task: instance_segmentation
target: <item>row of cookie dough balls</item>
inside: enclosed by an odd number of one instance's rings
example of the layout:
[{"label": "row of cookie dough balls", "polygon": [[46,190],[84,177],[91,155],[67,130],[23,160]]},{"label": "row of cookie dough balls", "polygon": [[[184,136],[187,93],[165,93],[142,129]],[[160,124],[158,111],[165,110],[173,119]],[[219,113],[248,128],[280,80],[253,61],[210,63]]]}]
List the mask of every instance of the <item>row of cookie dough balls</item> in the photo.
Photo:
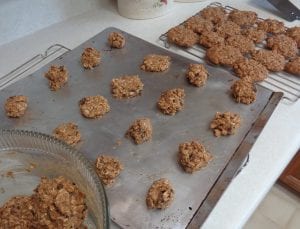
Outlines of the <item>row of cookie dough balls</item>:
[{"label": "row of cookie dough balls", "polygon": [[[233,10],[228,15],[222,7],[208,7],[199,12],[197,15],[190,18],[181,25],[175,27],[169,30],[167,34],[168,41],[182,47],[191,47],[198,43],[208,49],[206,55],[207,59],[213,63],[232,67],[236,64],[234,68],[237,75],[242,78],[247,77],[254,81],[260,81],[266,78],[269,71],[275,72],[284,70],[292,74],[300,75],[300,57],[298,56],[300,44],[300,27],[295,27],[286,29],[283,22],[271,19],[259,20],[255,12],[247,11]],[[266,39],[266,47],[272,50],[263,50],[265,49],[255,50],[255,44],[263,43]],[[289,60],[286,64],[285,58]],[[248,56],[245,59],[244,55]]]}]

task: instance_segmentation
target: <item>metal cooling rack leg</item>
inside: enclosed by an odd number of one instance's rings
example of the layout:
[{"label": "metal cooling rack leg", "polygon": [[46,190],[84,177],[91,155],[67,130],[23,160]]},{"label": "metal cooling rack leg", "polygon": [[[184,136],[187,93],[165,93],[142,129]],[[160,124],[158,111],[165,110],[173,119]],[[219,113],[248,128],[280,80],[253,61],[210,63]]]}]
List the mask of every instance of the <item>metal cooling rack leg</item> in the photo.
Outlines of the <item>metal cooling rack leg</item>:
[{"label": "metal cooling rack leg", "polygon": [[47,48],[44,53],[42,53],[38,54],[8,73],[2,77],[0,79],[0,88],[3,88],[9,84],[9,83],[28,71],[40,63],[44,60],[52,56],[60,51],[64,51],[66,52],[72,50],[61,44],[54,44]]}]

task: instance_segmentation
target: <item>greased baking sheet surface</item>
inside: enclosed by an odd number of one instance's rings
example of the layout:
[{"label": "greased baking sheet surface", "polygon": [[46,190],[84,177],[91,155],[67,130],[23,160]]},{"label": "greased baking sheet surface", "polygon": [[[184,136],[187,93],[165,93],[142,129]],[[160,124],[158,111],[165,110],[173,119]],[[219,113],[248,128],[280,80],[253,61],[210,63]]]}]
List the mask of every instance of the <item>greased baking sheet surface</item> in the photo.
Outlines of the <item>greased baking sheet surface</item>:
[{"label": "greased baking sheet surface", "polygon": [[[124,169],[114,185],[106,189],[110,205],[111,219],[123,228],[182,228],[186,226],[201,203],[262,110],[268,102],[272,92],[257,85],[257,101],[250,105],[237,104],[230,96],[230,86],[236,78],[227,71],[220,68],[206,66],[210,74],[206,86],[199,88],[189,85],[184,77],[188,64],[194,62],[121,31],[127,40],[124,49],[110,49],[107,40],[108,34],[113,31],[120,31],[114,28],[108,28],[73,50],[48,64],[29,76],[9,86],[0,92],[0,101],[1,107],[0,118],[1,128],[13,128],[33,130],[49,134],[59,123],[72,121],[78,125],[82,135],[82,141],[76,146],[83,154],[93,161],[100,154],[108,154],[118,157],[124,165]],[[177,161],[178,145],[185,141],[195,140],[201,141],[207,148],[214,158],[207,167],[193,174],[184,173]],[[148,210],[145,201],[147,191],[153,181],[162,177],[170,180],[175,191],[175,200],[167,210]],[[135,98],[118,100],[113,98],[110,91],[110,85],[112,78],[131,74],[138,74],[145,85],[141,96]],[[217,111],[223,112],[228,111],[239,113],[242,119],[242,123],[236,134],[232,136],[215,138],[209,127],[210,123]],[[156,104],[161,92],[173,88],[184,88],[186,94],[184,109],[174,116],[163,115],[157,108]],[[112,110],[102,118],[93,120],[82,117],[79,110],[78,102],[82,97],[99,94],[107,98]],[[135,118],[146,117],[151,119],[153,126],[153,137],[151,141],[137,146],[123,135]],[[10,119],[5,116],[3,105],[7,97],[21,93],[29,97],[29,107],[25,115],[19,119]],[[44,75],[51,64],[65,65],[71,74],[67,85],[55,93],[48,88],[48,83]],[[161,73],[151,73],[140,70],[140,66],[146,54],[163,54],[171,57],[171,66],[168,71]],[[84,70],[80,63],[81,54],[85,48],[91,46],[101,51],[102,60],[100,65],[92,70]]]}]

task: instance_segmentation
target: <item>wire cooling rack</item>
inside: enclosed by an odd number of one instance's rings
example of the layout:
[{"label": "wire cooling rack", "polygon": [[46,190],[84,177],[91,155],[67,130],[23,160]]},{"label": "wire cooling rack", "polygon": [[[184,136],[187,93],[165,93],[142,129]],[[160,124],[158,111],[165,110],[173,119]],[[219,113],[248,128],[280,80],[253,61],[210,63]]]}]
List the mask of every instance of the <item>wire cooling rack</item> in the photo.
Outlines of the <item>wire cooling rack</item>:
[{"label": "wire cooling rack", "polygon": [[[270,72],[267,79],[263,81],[258,83],[260,85],[273,91],[277,92],[279,91],[284,93],[284,98],[287,103],[293,103],[297,101],[300,97],[300,77],[284,72],[275,72],[277,73]],[[164,46],[169,49],[174,48],[178,51],[182,51],[200,59],[199,62],[205,62],[205,57],[206,49],[200,45],[196,45],[190,48],[184,48],[173,45],[168,43],[167,38],[167,32],[158,37],[160,41],[162,41]],[[210,4],[209,3],[208,7],[222,7],[227,13],[237,9],[230,6],[226,5],[225,6],[218,2],[214,2]],[[256,47],[262,48],[265,44],[260,44]],[[208,63],[216,67],[221,67],[210,63]],[[259,20],[264,20],[263,18],[259,18]],[[183,25],[185,21],[181,23]],[[230,72],[231,70],[228,68]]]}]

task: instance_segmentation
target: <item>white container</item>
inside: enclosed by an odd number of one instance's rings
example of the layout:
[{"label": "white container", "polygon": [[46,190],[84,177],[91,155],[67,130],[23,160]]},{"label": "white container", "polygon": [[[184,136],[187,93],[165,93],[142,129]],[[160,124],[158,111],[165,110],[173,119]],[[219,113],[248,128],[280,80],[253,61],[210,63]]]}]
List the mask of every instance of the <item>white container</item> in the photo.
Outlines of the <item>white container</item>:
[{"label": "white container", "polygon": [[158,17],[166,14],[172,9],[174,0],[118,0],[118,8],[120,15],[121,15],[128,18],[135,19],[146,19]]}]

